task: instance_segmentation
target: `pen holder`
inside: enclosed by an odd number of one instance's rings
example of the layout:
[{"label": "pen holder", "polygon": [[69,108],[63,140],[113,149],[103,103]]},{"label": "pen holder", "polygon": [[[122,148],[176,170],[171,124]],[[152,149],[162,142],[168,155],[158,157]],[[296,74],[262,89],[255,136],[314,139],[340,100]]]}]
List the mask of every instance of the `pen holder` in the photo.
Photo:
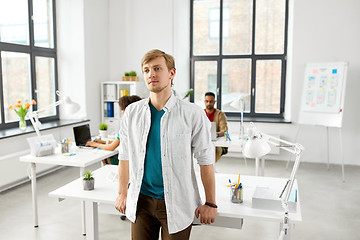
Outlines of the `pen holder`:
[{"label": "pen holder", "polygon": [[236,203],[242,203],[243,201],[243,188],[242,186],[239,188],[234,187],[236,186],[231,186],[230,190],[230,194],[231,202]]},{"label": "pen holder", "polygon": [[61,153],[69,153],[69,144],[65,142],[61,142]]}]

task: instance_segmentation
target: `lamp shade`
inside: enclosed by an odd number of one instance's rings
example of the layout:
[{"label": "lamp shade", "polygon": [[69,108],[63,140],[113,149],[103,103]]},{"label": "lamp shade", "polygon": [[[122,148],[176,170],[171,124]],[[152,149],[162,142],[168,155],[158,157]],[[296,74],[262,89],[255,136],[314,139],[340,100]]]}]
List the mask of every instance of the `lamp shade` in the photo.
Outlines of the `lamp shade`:
[{"label": "lamp shade", "polygon": [[80,106],[78,103],[72,101],[69,97],[65,97],[64,102],[63,100],[64,105],[63,106],[66,113],[67,114],[71,114],[75,113],[79,111],[81,107]]},{"label": "lamp shade", "polygon": [[264,138],[260,137],[251,137],[253,138],[249,138],[249,139],[245,144],[243,151],[244,156],[248,158],[259,158],[269,153],[271,149],[270,145],[267,142]]},{"label": "lamp shade", "polygon": [[72,101],[70,97],[68,96],[63,95],[60,91],[57,90],[56,93],[59,97],[60,99],[59,104],[63,104],[64,110],[66,115],[67,114],[71,114],[75,113],[79,111],[81,107],[80,106],[78,103]]}]

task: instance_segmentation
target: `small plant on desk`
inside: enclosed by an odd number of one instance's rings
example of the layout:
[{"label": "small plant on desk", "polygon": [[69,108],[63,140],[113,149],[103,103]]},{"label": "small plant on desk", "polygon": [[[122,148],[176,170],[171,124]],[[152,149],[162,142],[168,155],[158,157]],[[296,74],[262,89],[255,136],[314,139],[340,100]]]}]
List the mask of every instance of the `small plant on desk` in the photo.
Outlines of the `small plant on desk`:
[{"label": "small plant on desk", "polygon": [[95,189],[94,188],[94,178],[91,171],[87,171],[83,176],[84,176],[83,179],[83,184],[84,190],[88,190],[87,191]]},{"label": "small plant on desk", "polygon": [[99,129],[99,134],[101,138],[102,139],[106,138],[107,128],[108,130],[108,125],[105,123],[101,123]]}]

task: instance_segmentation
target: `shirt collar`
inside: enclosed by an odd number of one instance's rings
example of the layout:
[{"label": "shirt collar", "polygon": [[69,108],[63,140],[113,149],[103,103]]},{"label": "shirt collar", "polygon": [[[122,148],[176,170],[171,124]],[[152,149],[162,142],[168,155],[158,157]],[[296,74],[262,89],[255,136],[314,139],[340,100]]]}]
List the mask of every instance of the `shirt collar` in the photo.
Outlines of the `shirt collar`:
[{"label": "shirt collar", "polygon": [[[163,111],[167,111],[170,112],[174,105],[176,104],[177,98],[174,94],[173,91],[170,97],[165,105],[163,109],[165,110]],[[146,98],[146,101],[144,101],[144,105],[145,107],[149,107],[150,97]]]},{"label": "shirt collar", "polygon": [[166,104],[165,103],[164,110],[165,110],[169,112],[170,112],[173,107],[176,103],[177,99],[173,92],[172,93],[169,99]]}]

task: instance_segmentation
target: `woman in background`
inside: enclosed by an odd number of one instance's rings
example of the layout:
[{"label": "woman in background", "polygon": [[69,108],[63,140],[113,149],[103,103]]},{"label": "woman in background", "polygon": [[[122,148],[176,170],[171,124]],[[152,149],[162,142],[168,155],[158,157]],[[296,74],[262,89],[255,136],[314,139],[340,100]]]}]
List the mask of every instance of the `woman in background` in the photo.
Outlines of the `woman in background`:
[{"label": "woman in background", "polygon": [[[85,146],[89,146],[111,151],[115,150],[119,145],[120,143],[119,132],[115,140],[108,143],[102,140],[96,139],[93,141],[88,141]],[[122,114],[124,114],[124,112],[127,106],[134,102],[141,100],[140,96],[135,95],[131,95],[133,96],[124,96],[119,98],[119,106],[121,110]],[[109,164],[118,165],[118,159],[117,155],[116,155],[112,157],[104,160],[103,161],[104,164]]]}]

